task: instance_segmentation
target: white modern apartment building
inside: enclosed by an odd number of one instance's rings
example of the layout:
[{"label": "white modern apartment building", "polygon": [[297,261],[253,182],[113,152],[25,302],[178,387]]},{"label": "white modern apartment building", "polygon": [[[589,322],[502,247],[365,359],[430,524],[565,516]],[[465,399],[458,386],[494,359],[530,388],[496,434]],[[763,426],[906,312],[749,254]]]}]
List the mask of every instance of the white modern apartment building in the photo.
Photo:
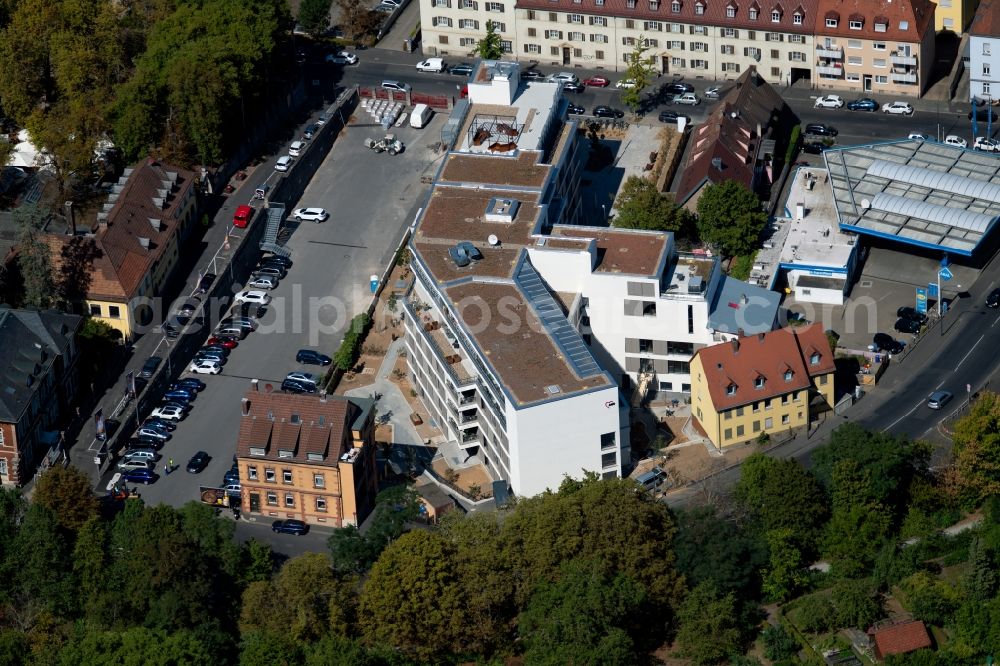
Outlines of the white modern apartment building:
[{"label": "white modern apartment building", "polygon": [[982,0],[969,28],[969,63],[970,99],[993,100],[1000,98],[1000,0]]},{"label": "white modern apartment building", "polygon": [[455,148],[446,156],[411,240],[416,285],[404,304],[409,370],[430,413],[449,439],[482,460],[496,480],[505,480],[517,495],[532,495],[558,485],[565,475],[579,477],[585,470],[618,477],[629,463],[628,406],[634,387],[680,392],[690,391],[689,360],[697,348],[736,334],[770,330],[776,318],[778,295],[725,277],[716,258],[677,253],[671,234],[575,226],[579,218],[576,125],[565,120],[565,104],[557,83],[521,82],[517,63],[479,63],[469,85],[469,100],[458,104],[449,122],[454,129]]}]

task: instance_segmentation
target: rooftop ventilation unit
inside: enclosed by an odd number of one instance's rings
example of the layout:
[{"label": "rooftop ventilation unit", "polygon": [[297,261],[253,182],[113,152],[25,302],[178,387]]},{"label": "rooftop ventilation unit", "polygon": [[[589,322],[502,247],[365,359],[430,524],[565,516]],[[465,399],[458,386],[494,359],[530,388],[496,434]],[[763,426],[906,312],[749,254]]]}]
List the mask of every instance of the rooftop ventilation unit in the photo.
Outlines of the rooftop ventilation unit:
[{"label": "rooftop ventilation unit", "polygon": [[519,201],[507,198],[498,198],[494,197],[489,200],[484,217],[486,221],[494,222],[513,223],[520,205]]},{"label": "rooftop ventilation unit", "polygon": [[547,394],[553,395],[561,393],[561,387],[558,385],[549,385],[544,388]]},{"label": "rooftop ventilation unit", "polygon": [[688,283],[688,293],[701,293],[703,289],[703,281],[702,277],[698,276],[692,276]]},{"label": "rooftop ventilation unit", "polygon": [[490,234],[487,239],[488,244],[491,246],[496,247],[500,245],[499,238],[494,234]]}]

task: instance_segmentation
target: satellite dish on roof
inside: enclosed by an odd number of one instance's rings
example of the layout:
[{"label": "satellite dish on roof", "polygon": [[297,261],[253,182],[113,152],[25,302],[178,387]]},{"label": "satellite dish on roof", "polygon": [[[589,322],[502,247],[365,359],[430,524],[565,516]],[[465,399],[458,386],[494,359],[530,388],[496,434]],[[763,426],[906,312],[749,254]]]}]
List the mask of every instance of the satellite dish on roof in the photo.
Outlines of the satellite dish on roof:
[{"label": "satellite dish on roof", "polygon": [[866,199],[862,199],[861,202],[861,207],[864,209],[869,209],[871,208],[871,204],[870,200]]},{"label": "satellite dish on roof", "polygon": [[498,237],[494,234],[490,234],[487,240],[490,245],[495,247],[499,245],[499,241]]}]

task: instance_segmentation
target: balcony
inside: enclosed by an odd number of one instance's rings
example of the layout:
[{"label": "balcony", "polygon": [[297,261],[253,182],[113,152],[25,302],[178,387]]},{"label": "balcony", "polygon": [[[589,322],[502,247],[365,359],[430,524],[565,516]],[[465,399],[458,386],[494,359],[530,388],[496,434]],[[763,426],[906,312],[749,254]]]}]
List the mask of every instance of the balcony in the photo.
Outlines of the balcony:
[{"label": "balcony", "polygon": [[838,46],[832,46],[819,45],[817,48],[817,57],[833,60],[843,60],[843,49]]},{"label": "balcony", "polygon": [[891,56],[891,61],[892,65],[907,66],[915,67],[917,64],[917,60],[916,56],[908,55],[904,53],[893,53]]},{"label": "balcony", "polygon": [[476,406],[476,397],[474,393],[463,393],[459,394],[458,401],[459,409]]},{"label": "balcony", "polygon": [[891,80],[896,83],[916,84],[918,79],[916,71],[901,71],[893,70],[891,73]]},{"label": "balcony", "polygon": [[842,78],[844,74],[842,63],[826,62],[821,62],[816,64],[816,71],[819,76],[827,78]]},{"label": "balcony", "polygon": [[460,414],[460,422],[462,427],[466,427],[467,425],[474,424],[478,423],[478,412],[464,412]]},{"label": "balcony", "polygon": [[465,447],[468,446],[474,446],[479,444],[480,438],[478,428],[462,431],[460,444]]}]

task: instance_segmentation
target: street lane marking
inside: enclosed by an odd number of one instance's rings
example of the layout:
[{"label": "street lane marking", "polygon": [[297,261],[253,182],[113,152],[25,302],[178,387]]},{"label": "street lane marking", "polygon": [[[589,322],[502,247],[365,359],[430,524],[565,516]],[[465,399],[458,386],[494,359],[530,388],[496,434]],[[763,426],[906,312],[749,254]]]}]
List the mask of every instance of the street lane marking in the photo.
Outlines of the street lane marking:
[{"label": "street lane marking", "polygon": [[901,416],[886,427],[885,430],[888,431],[901,421],[906,418],[910,416],[924,402],[922,401],[916,404],[913,408],[906,413]]},{"label": "street lane marking", "polygon": [[353,248],[358,249],[368,249],[367,246],[347,244],[338,243],[322,241],[314,240],[306,241],[313,244],[321,244],[339,247]]},{"label": "street lane marking", "polygon": [[957,372],[958,369],[975,349],[985,336],[985,332],[974,344],[967,353],[956,366],[953,372]]}]

